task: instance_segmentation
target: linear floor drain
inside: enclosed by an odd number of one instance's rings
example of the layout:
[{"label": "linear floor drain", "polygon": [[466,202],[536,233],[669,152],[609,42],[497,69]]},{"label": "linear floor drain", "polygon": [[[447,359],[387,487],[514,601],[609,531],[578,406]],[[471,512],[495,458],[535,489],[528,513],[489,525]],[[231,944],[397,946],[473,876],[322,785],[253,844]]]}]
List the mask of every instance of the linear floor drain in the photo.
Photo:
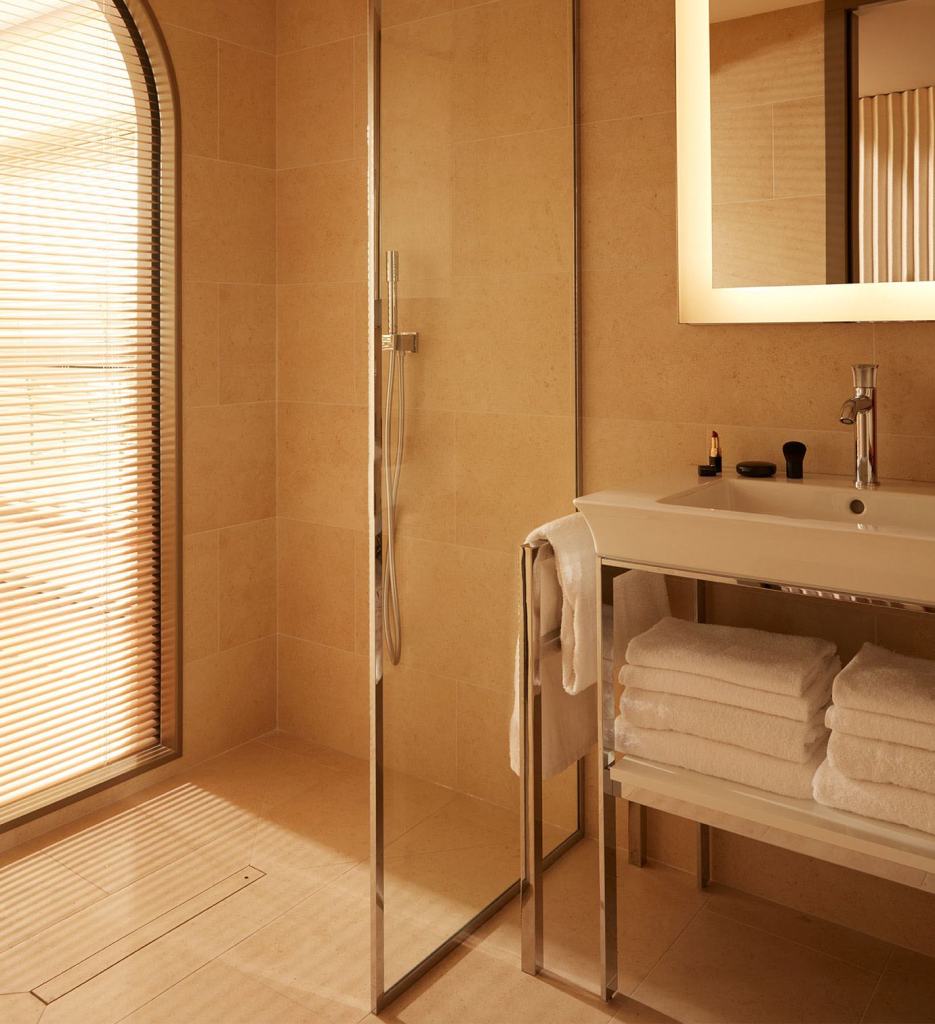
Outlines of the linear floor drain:
[{"label": "linear floor drain", "polygon": [[248,865],[162,914],[33,989],[32,993],[44,1003],[49,1004],[67,994],[163,936],[225,900],[265,876],[265,872]]}]

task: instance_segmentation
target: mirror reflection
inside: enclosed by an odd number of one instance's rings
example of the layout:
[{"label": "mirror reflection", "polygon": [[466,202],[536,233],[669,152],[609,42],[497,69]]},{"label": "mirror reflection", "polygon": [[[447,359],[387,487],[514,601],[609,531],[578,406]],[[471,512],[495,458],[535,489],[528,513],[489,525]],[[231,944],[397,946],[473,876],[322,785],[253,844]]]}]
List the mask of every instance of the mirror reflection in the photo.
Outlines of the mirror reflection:
[{"label": "mirror reflection", "polygon": [[821,0],[710,0],[713,257],[713,284],[715,288],[935,280],[935,0]]}]

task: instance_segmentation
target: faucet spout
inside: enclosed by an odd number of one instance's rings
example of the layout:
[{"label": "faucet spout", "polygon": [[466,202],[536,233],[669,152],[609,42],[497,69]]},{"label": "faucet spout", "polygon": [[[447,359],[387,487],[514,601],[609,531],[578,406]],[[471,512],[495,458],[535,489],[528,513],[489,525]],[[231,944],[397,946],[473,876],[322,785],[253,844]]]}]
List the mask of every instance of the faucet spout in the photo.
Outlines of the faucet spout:
[{"label": "faucet spout", "polygon": [[855,488],[872,488],[878,485],[876,462],[877,433],[876,428],[876,376],[877,366],[873,364],[855,364],[852,369],[855,393],[843,403],[839,419],[841,423],[855,426]]}]

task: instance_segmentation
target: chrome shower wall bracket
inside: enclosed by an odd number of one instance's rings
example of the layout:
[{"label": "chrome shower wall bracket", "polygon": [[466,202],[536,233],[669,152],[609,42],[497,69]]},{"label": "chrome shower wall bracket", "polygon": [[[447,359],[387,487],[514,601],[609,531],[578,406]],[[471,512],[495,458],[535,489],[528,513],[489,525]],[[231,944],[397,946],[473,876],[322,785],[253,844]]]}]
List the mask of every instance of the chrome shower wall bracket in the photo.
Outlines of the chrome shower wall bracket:
[{"label": "chrome shower wall bracket", "polygon": [[382,351],[388,351],[414,354],[419,351],[419,336],[418,332],[404,332],[402,333],[390,333],[382,335]]}]

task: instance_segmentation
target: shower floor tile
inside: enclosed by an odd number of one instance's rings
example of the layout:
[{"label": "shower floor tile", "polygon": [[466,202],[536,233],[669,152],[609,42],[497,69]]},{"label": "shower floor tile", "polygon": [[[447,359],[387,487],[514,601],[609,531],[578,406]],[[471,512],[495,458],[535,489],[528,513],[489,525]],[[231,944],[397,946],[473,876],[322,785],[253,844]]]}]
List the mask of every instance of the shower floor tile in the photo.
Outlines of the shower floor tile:
[{"label": "shower floor tile", "polygon": [[[351,1024],[379,1019],[369,1016],[368,768],[364,762],[278,734],[248,744],[123,803],[56,831],[0,858],[0,1018],[13,1024]],[[596,999],[598,940],[596,844],[585,839],[545,875],[545,975],[534,979],[519,970],[519,903],[514,900],[378,1018],[407,1024],[551,1024],[640,1024],[838,1021],[935,1024],[931,995],[935,961],[817,919],[717,886],[698,893],[690,876],[669,867],[620,865],[620,996],[609,1006]],[[518,862],[517,814],[395,772],[387,779],[386,956],[388,978],[403,972],[515,878]],[[248,864],[265,873],[260,879],[45,1005],[30,992],[121,939]]]}]

